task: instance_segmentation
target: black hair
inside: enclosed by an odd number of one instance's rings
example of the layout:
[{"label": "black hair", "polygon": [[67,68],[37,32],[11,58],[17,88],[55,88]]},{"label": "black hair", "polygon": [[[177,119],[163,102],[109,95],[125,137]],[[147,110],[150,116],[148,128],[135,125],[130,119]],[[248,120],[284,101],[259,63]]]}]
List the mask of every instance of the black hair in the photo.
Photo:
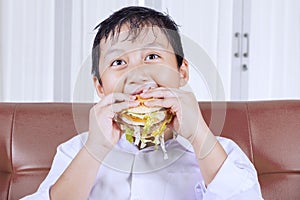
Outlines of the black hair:
[{"label": "black hair", "polygon": [[95,37],[92,49],[92,74],[98,78],[100,85],[102,85],[99,70],[100,48],[100,42],[104,37],[106,41],[110,35],[112,38],[120,33],[121,27],[125,24],[129,26],[129,35],[134,35],[132,36],[137,37],[139,33],[139,29],[149,26],[156,26],[161,29],[166,36],[170,43],[175,53],[178,66],[178,69],[182,64],[184,55],[181,40],[179,33],[178,26],[171,18],[168,14],[165,14],[149,8],[136,6],[129,6],[121,9],[115,12],[94,28],[99,30],[98,31]]}]

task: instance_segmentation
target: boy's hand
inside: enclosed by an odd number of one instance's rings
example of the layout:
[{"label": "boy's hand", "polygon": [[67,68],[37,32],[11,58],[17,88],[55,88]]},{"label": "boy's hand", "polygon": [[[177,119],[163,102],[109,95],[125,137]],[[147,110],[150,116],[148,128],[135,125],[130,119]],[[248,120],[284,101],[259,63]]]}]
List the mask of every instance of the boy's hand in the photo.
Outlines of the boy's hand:
[{"label": "boy's hand", "polygon": [[108,95],[103,97],[102,100],[91,108],[89,116],[89,135],[86,144],[85,143],[87,150],[91,153],[99,160],[103,160],[106,155],[114,146],[120,138],[121,132],[117,125],[113,120],[115,114],[121,111],[126,108],[136,106],[140,103],[137,101],[135,101],[135,97],[121,93],[112,93]]},{"label": "boy's hand", "polygon": [[165,88],[161,87],[153,89],[141,94],[141,97],[145,98],[149,98],[153,97],[155,100],[145,102],[145,106],[160,106],[170,108],[172,112],[176,115],[173,121],[172,125],[175,131],[180,134],[191,142],[192,144],[195,139],[201,140],[206,134],[209,129],[203,118],[197,101],[193,93],[185,91],[175,88]]}]

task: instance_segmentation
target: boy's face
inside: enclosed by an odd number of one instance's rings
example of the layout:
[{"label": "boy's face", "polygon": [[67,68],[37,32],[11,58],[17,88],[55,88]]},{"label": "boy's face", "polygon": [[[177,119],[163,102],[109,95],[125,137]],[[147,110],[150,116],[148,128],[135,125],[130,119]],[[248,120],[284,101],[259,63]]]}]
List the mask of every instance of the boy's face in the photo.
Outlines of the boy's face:
[{"label": "boy's face", "polygon": [[111,39],[111,35],[106,41],[103,38],[100,43],[100,49],[99,70],[102,82],[102,86],[101,87],[95,77],[94,81],[98,94],[101,96],[116,92],[130,94],[134,95],[150,88],[162,87],[171,88],[178,88],[186,84],[188,77],[188,65],[186,60],[184,60],[182,65],[179,69],[177,63],[175,54],[172,47],[164,33],[157,27],[143,28],[137,37],[133,39],[132,35],[128,35],[128,26],[123,26],[118,37]]}]

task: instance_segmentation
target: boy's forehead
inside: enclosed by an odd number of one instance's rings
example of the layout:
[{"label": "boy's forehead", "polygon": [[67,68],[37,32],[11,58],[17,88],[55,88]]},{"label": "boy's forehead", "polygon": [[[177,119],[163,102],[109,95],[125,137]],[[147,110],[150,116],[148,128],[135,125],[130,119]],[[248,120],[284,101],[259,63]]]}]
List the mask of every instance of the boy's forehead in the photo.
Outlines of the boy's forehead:
[{"label": "boy's forehead", "polygon": [[100,51],[105,54],[107,52],[112,50],[110,49],[118,49],[127,50],[129,51],[133,49],[145,48],[149,47],[149,48],[153,47],[158,48],[168,49],[169,45],[169,42],[165,34],[161,28],[153,26],[154,27],[150,27],[136,28],[135,30],[131,30],[126,26],[122,26],[120,30],[120,32],[115,32],[115,34],[110,33],[107,39],[103,38],[102,39],[100,43]]}]

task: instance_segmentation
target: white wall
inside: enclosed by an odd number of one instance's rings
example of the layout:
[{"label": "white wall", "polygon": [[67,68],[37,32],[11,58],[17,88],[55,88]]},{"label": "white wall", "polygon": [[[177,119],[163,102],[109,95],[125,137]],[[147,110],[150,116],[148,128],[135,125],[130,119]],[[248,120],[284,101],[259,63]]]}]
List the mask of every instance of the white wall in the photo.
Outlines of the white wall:
[{"label": "white wall", "polygon": [[249,99],[300,99],[300,15],[300,1],[296,0],[281,0],[271,1],[251,0],[251,31],[249,69]]},{"label": "white wall", "polygon": [[1,15],[0,19],[1,35],[1,58],[0,65],[2,73],[1,81],[2,91],[2,101],[31,101],[38,100],[51,101],[53,98],[53,75],[54,37],[53,33],[54,23],[54,1],[41,1],[37,0],[23,1],[7,1],[1,0]]}]

